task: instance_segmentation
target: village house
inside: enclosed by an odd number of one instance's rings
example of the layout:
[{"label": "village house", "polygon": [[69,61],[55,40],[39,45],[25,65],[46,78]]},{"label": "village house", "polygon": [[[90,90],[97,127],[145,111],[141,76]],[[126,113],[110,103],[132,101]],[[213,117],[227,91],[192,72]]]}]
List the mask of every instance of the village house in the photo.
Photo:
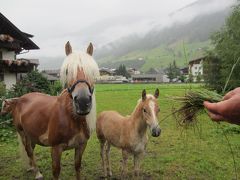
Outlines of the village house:
[{"label": "village house", "polygon": [[102,67],[101,69],[100,67],[100,76],[97,80],[98,83],[113,83],[111,84],[126,83],[130,81],[125,77],[121,75],[116,75],[116,69],[114,69]]},{"label": "village house", "polygon": [[135,83],[147,82],[152,83],[165,83],[169,82],[169,80],[163,69],[151,68],[145,73],[147,74],[138,74],[132,75],[132,81]]},{"label": "village house", "polygon": [[135,68],[128,68],[127,71],[131,76],[134,75],[140,74],[141,72]]},{"label": "village house", "polygon": [[17,55],[23,52],[27,52],[30,50],[39,49],[39,48],[30,38],[34,37],[33,36],[33,35],[23,32],[20,30],[13,24],[2,14],[0,12],[0,81],[4,82],[6,86],[6,89],[10,89],[14,83],[15,84],[18,80],[21,80],[22,76],[26,73],[36,69],[39,64],[39,63],[38,59],[27,59],[23,58],[17,59]]},{"label": "village house", "polygon": [[206,57],[199,57],[201,58],[194,59],[190,61],[189,60],[188,68],[189,76],[193,76],[192,77],[193,82],[200,82],[204,81],[203,76],[204,71],[203,70],[203,63]]},{"label": "village house", "polygon": [[48,70],[42,70],[42,72],[41,72],[44,77],[47,78],[48,82],[49,80],[51,84],[53,84],[60,79],[60,69],[52,69]]}]

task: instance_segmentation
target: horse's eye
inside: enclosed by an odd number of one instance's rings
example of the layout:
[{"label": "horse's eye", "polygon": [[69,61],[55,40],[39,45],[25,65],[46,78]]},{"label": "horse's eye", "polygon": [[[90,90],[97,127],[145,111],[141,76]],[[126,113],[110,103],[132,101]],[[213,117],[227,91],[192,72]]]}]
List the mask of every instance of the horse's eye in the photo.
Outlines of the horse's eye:
[{"label": "horse's eye", "polygon": [[147,113],[146,109],[144,108],[143,107],[143,112],[146,113]]}]

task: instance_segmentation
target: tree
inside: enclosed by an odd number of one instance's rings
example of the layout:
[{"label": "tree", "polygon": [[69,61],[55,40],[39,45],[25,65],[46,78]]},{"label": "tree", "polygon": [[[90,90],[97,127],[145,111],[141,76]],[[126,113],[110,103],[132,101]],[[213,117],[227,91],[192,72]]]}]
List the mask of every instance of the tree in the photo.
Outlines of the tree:
[{"label": "tree", "polygon": [[206,84],[210,89],[214,89],[221,93],[222,89],[222,85],[218,83],[222,76],[220,72],[221,68],[221,60],[212,52],[208,52],[207,58],[206,58],[203,63],[203,68],[204,72],[203,74],[204,80]]},{"label": "tree", "polygon": [[[240,18],[240,4],[234,7],[233,11],[226,21],[225,26],[218,31],[213,34],[211,38],[214,48],[208,57],[209,62],[204,66],[208,69],[207,76],[207,85],[219,91],[221,91],[225,84],[226,80],[230,73],[233,65],[237,60],[240,56]],[[239,70],[240,72],[240,64],[238,64],[232,74],[231,78],[229,82],[229,89],[232,89],[240,85]]]},{"label": "tree", "polygon": [[42,74],[37,71],[33,71],[29,73],[27,73],[27,74],[23,79],[15,84],[9,93],[12,94],[13,97],[20,96],[21,96],[24,94],[31,92],[37,92],[48,93],[48,94],[51,92],[50,87],[50,83]]},{"label": "tree", "polygon": [[173,68],[172,63],[170,63],[166,71],[167,77],[168,77],[170,82],[172,82],[174,78],[174,72]]},{"label": "tree", "polygon": [[116,73],[117,75],[121,75],[127,78],[131,77],[130,76],[130,74],[128,73],[124,64],[121,64],[116,71]]},{"label": "tree", "polygon": [[166,70],[167,72],[166,73],[171,83],[173,80],[174,79],[178,79],[180,75],[180,70],[177,66],[175,60],[174,60],[172,64],[171,62]]}]

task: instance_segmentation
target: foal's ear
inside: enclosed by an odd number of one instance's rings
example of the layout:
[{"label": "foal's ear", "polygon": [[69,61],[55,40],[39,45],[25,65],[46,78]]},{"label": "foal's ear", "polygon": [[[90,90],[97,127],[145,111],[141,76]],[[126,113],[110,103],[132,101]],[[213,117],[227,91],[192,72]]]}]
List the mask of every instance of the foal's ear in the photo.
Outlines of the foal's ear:
[{"label": "foal's ear", "polygon": [[145,88],[142,92],[142,100],[143,102],[146,98],[146,92]]},{"label": "foal's ear", "polygon": [[69,41],[65,44],[65,52],[67,56],[72,53],[72,48]]},{"label": "foal's ear", "polygon": [[154,97],[157,98],[159,97],[159,91],[158,87],[155,91]]},{"label": "foal's ear", "polygon": [[87,49],[87,53],[91,56],[93,55],[93,46],[91,42],[90,43]]}]

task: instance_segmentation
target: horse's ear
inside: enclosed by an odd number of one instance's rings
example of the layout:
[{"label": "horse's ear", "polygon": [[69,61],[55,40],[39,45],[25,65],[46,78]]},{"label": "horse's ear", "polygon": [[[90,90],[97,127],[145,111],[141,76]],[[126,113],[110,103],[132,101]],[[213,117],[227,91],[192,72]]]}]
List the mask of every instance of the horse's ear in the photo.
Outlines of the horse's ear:
[{"label": "horse's ear", "polygon": [[67,56],[72,53],[72,48],[69,41],[65,44],[65,52]]},{"label": "horse's ear", "polygon": [[142,100],[144,101],[146,98],[146,92],[145,88],[142,92]]},{"label": "horse's ear", "polygon": [[93,46],[91,42],[90,43],[87,49],[87,53],[91,56],[93,55]]},{"label": "horse's ear", "polygon": [[159,97],[159,91],[158,87],[155,91],[154,97],[157,98]]}]

